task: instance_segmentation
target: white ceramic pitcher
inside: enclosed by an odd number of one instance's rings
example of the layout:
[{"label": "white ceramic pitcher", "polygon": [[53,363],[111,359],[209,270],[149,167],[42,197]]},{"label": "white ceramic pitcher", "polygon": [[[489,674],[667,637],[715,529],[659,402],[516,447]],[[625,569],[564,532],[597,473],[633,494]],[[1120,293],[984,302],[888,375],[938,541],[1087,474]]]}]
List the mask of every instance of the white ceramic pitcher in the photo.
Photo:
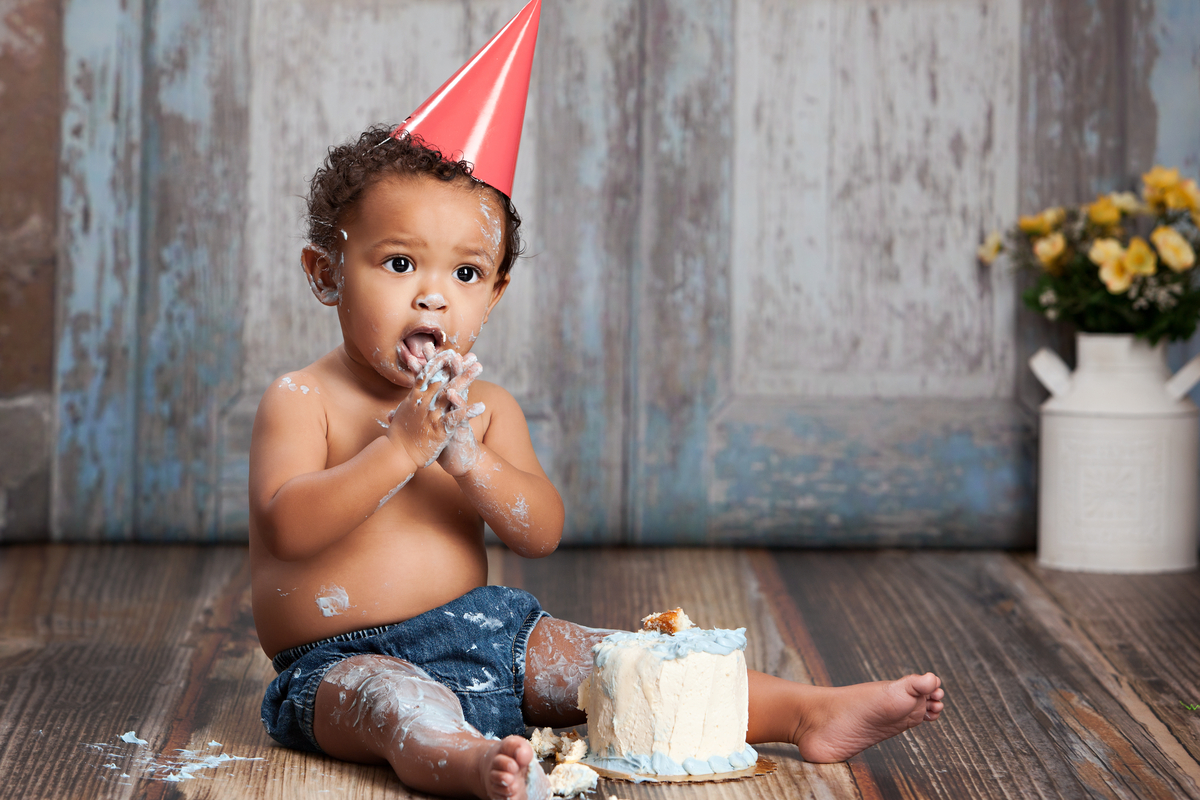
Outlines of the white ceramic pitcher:
[{"label": "white ceramic pitcher", "polygon": [[1077,333],[1077,368],[1073,374],[1057,354],[1043,347],[1029,361],[1032,371],[1052,395],[1041,407],[1038,561],[1044,567],[1092,572],[1133,573],[1184,571],[1197,565],[1197,495],[1200,488],[1198,469],[1198,408],[1186,395],[1200,378],[1200,356],[1195,357],[1173,377],[1168,373],[1163,343],[1153,347],[1131,335]]}]

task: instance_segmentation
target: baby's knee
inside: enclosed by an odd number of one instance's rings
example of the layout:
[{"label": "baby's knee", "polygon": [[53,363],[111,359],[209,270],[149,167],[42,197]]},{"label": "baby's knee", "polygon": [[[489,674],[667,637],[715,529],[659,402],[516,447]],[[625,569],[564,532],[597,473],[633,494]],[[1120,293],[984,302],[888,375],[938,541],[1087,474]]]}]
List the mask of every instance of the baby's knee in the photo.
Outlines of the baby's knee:
[{"label": "baby's knee", "polygon": [[348,658],[331,668],[323,679],[338,691],[344,710],[356,713],[355,725],[366,724],[392,737],[406,738],[421,730],[456,733],[472,730],[465,721],[459,701],[449,689],[433,680],[423,669],[403,660],[383,656],[365,655]]},{"label": "baby's knee", "polygon": [[589,628],[552,617],[544,617],[536,626],[530,638],[526,659],[526,671],[524,684],[526,705],[530,710],[544,707],[562,713],[577,712],[578,687],[591,673],[593,664],[592,653],[593,646],[615,631]]}]

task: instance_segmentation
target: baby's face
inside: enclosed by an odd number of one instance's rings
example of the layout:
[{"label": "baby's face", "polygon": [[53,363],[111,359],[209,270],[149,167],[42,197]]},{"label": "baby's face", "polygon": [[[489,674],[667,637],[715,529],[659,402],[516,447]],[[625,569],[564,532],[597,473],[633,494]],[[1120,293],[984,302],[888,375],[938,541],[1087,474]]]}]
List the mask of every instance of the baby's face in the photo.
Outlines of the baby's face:
[{"label": "baby's face", "polygon": [[503,212],[491,192],[422,176],[410,178],[385,178],[368,190],[352,219],[344,225],[342,279],[338,310],[347,354],[357,362],[367,364],[397,386],[412,387],[416,377],[409,367],[409,354],[424,365],[426,342],[438,349],[451,348],[465,355],[471,349],[489,313],[505,290],[506,282],[498,279],[503,233]]}]

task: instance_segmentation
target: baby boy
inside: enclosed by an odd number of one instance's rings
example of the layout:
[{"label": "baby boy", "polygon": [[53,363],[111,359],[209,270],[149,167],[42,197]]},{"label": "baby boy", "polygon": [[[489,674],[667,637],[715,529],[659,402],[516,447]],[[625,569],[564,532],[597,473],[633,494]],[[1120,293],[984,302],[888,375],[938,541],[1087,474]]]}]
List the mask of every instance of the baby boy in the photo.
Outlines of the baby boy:
[{"label": "baby boy", "polygon": [[[284,375],[264,392],[254,426],[250,478],[253,607],[258,636],[278,675],[267,689],[262,718],[271,736],[284,745],[363,763],[388,763],[408,787],[440,795],[503,798],[546,797],[545,779],[524,736],[526,725],[562,727],[586,721],[576,706],[578,684],[591,670],[593,645],[609,633],[549,617],[529,593],[488,585],[483,523],[519,555],[536,559],[553,553],[561,538],[564,504],[536,459],[522,410],[506,390],[484,380],[471,347],[508,286],[519,247],[520,219],[507,196],[472,177],[470,164],[446,158],[417,138],[383,126],[368,129],[358,140],[333,149],[312,180],[303,265],[318,301],[337,309],[343,344],[305,368]],[[840,761],[889,736],[938,717],[944,696],[933,673],[841,688],[813,687],[750,672],[749,743],[790,742],[810,761]]]}]

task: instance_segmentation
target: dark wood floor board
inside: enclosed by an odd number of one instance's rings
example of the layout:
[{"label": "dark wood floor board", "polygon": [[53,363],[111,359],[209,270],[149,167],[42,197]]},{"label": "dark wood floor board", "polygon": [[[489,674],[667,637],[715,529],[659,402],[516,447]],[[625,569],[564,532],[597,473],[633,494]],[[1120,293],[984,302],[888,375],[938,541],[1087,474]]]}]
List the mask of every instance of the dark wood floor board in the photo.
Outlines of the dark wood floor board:
[{"label": "dark wood floor board", "polygon": [[[774,597],[783,593],[785,589],[766,551],[750,551],[740,554],[737,558],[742,577],[742,590],[745,596],[745,612],[744,623],[748,629],[746,657],[750,668],[793,681],[819,685],[823,681],[816,680],[805,657],[806,648],[810,645],[806,630],[798,627],[799,617],[788,618],[781,614],[780,603],[772,601]],[[770,571],[764,571],[763,564],[770,565]]]},{"label": "dark wood floor board", "polygon": [[[947,658],[914,655],[905,635],[927,643],[933,651],[938,648],[940,635],[934,622],[926,628],[924,613],[893,620],[891,616],[905,614],[889,602],[884,610],[875,609],[871,620],[854,603],[863,596],[887,603],[886,593],[879,593],[879,582],[866,573],[866,585],[857,585],[864,579],[865,557],[850,554],[846,569],[835,568],[837,563],[810,559],[808,554],[773,553],[758,564],[765,583],[778,582],[783,588],[772,595],[778,615],[795,617],[792,636],[808,638],[806,661],[821,685],[837,685],[897,677],[910,672],[934,671],[945,676]],[[977,763],[960,761],[979,753],[980,741],[955,742],[959,731],[944,727],[949,720],[953,726],[958,709],[952,693],[950,711],[935,726],[926,726],[885,743],[892,755],[881,769],[876,759],[864,754],[851,761],[862,785],[881,797],[915,797],[940,796],[929,788],[913,787],[911,781],[897,778],[909,772],[944,774],[951,771],[960,783],[945,796],[989,796]],[[902,582],[908,573],[894,562],[881,568],[885,574],[896,568]],[[798,583],[805,589],[801,602],[797,602]],[[873,756],[879,747],[867,752]]]},{"label": "dark wood floor board", "polygon": [[[565,549],[544,560],[526,561],[497,548],[489,553],[493,581],[530,589],[554,615],[597,627],[634,627],[647,612],[681,604],[701,625],[746,626],[750,666],[792,679],[837,685],[930,669],[943,675],[951,703],[943,719],[885,742],[844,764],[806,764],[783,744],[760,748],[780,764],[776,774],[742,782],[687,787],[602,782],[596,798],[706,800],[945,798],[1197,797],[1199,713],[1166,703],[1197,685],[1200,575],[1107,580],[1039,570],[1030,561],[999,553],[908,552],[838,553],[700,549]],[[416,798],[385,768],[350,764],[274,746],[258,721],[263,688],[274,674],[254,635],[244,547],[41,546],[0,548],[0,798],[372,798]],[[119,741],[128,729],[147,740],[145,746]],[[237,756],[205,767],[204,755]],[[190,772],[195,778],[177,783],[160,778]]]},{"label": "dark wood floor board", "polygon": [[[1082,787],[1090,793],[1122,797],[1141,796],[1164,797],[1175,796],[1171,781],[1157,774],[1141,775],[1142,761],[1121,759],[1130,746],[1126,736],[1132,736],[1144,749],[1154,749],[1099,685],[1086,665],[1064,652],[1060,656],[1061,645],[1042,623],[1042,618],[1003,577],[1012,563],[1006,558],[990,558],[960,572],[964,582],[948,584],[965,589],[964,598],[972,591],[984,602],[976,602],[975,622],[967,621],[986,634],[1002,655],[1001,666],[1008,677],[1017,679],[1021,688],[1005,690],[1008,698],[1020,698],[1024,692],[1026,708],[1049,736]],[[1093,702],[1111,714],[1099,717]],[[1053,763],[1040,752],[1043,763]],[[985,602],[991,613],[983,612]]]},{"label": "dark wood floor board", "polygon": [[[190,657],[189,628],[220,595],[225,578],[244,564],[244,553],[235,548],[220,552],[191,547],[192,554],[204,553],[204,558],[190,559],[185,548],[167,557],[164,549],[151,547],[4,547],[0,575],[5,631],[14,630],[18,636],[6,639],[0,666],[0,774],[11,776],[0,791],[14,797],[124,797],[134,788],[122,786],[101,763],[102,749],[121,744],[117,737],[130,729],[145,739],[164,736],[176,698],[186,691]],[[37,600],[32,607],[20,598],[20,589],[32,589]]]},{"label": "dark wood floor board", "polygon": [[947,562],[939,563],[918,557],[933,584],[964,589],[963,602],[969,608],[971,592],[985,602],[976,602],[975,625],[1003,648],[1004,662],[1011,674],[1019,678],[1035,719],[1047,732],[1082,786],[1091,793],[1123,797],[1183,797],[1189,781],[1095,676],[1092,666],[1059,638],[1060,633],[1046,626],[1046,610],[1012,584],[1017,571],[1011,558],[991,555],[979,558],[975,569],[958,570],[952,581]]},{"label": "dark wood floor board", "polygon": [[[994,579],[1010,589],[1022,609],[1045,630],[1047,636],[1074,657],[1063,663],[1084,666],[1099,686],[1090,687],[1070,704],[1077,711],[1066,718],[1077,730],[1105,731],[1092,714],[1098,714],[1117,725],[1123,736],[1107,736],[1101,749],[1106,760],[1128,764],[1134,780],[1147,769],[1159,769],[1181,785],[1186,796],[1200,797],[1200,764],[1156,713],[1161,691],[1147,691],[1154,680],[1131,661],[1118,666],[1104,653],[1143,653],[1147,630],[1161,628],[1160,619],[1177,620],[1184,615],[1198,621],[1197,609],[1166,600],[1200,593],[1200,575],[1123,577],[1071,574],[1077,590],[1086,588],[1099,591],[1095,599],[1107,597],[1118,609],[1126,605],[1121,597],[1114,597],[1114,589],[1125,590],[1131,603],[1138,596],[1162,593],[1162,614],[1144,604],[1134,625],[1104,626],[1087,624],[1071,607],[1071,589],[1055,594],[1045,585],[1045,579],[1068,577],[1066,573],[1030,569],[1029,559],[1023,559],[1025,570],[1015,559],[993,561]],[[1160,669],[1170,670],[1179,659],[1195,660],[1198,653],[1185,647],[1174,653],[1161,645],[1153,655],[1162,658]],[[1154,786],[1154,781],[1147,775],[1144,782]],[[1103,748],[1115,750],[1118,758]],[[1121,611],[1108,616],[1122,617]]]},{"label": "dark wood floor board", "polygon": [[1065,612],[1065,625],[1076,633],[1076,639],[1086,644],[1097,671],[1107,680],[1109,690],[1128,706],[1131,714],[1150,730],[1161,726],[1171,734],[1155,739],[1177,739],[1179,751],[1171,754],[1194,781],[1192,792],[1200,793],[1200,710],[1188,707],[1200,704],[1200,580],[1195,573],[1147,576],[1070,573],[1038,568],[1030,556],[1021,564]]},{"label": "dark wood floor board", "polygon": [[[957,702],[940,724],[896,738],[863,754],[884,796],[997,797],[1169,797],[1180,796],[1187,783],[1135,723],[1078,661],[1066,656],[1040,625],[1033,624],[995,572],[1008,557],[1000,554],[882,553],[853,555],[800,553],[779,555],[780,568],[836,684],[849,683],[929,669],[941,674],[951,698],[973,697],[974,703]],[[907,786],[896,781],[897,776],[921,774],[924,786]]]}]

